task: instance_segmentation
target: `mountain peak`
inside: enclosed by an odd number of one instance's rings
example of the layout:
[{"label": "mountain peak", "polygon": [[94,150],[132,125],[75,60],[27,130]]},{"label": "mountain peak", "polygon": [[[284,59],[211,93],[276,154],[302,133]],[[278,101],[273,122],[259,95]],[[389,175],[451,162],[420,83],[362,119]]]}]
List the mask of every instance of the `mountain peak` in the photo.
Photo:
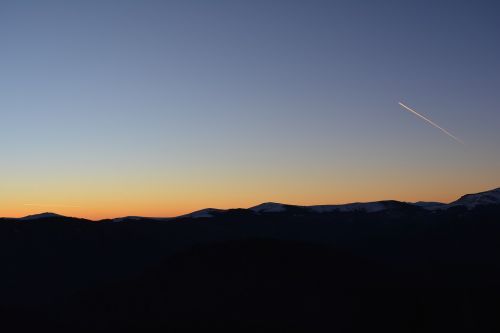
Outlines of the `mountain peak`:
[{"label": "mountain peak", "polygon": [[286,210],[286,205],[279,203],[271,202],[267,202],[250,208],[248,209],[256,213],[271,213],[282,212]]},{"label": "mountain peak", "polygon": [[45,213],[30,215],[19,219],[25,221],[42,219],[51,218],[64,217],[64,216],[57,214],[49,212],[45,212]]},{"label": "mountain peak", "polygon": [[210,208],[206,208],[206,209],[199,210],[191,213],[180,216],[177,218],[210,218],[214,217],[214,213],[215,214],[225,211],[221,209]]},{"label": "mountain peak", "polygon": [[451,205],[457,206],[461,205],[469,208],[473,208],[477,206],[486,205],[496,204],[500,204],[500,187],[492,190],[473,194],[468,194],[463,196],[456,201],[450,204]]}]

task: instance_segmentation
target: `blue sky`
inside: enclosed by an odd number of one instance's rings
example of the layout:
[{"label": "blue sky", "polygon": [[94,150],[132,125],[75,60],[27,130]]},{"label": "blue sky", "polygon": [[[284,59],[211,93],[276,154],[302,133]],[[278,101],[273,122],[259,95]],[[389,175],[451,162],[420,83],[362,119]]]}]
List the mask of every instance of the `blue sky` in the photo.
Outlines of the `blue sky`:
[{"label": "blue sky", "polygon": [[[0,215],[30,213],[26,203],[77,205],[82,209],[70,213],[100,217],[123,214],[168,215],[208,206],[246,206],[268,200],[296,203],[330,203],[391,198],[405,200],[450,200],[458,194],[500,186],[499,110],[500,66],[499,22],[500,6],[494,1],[272,1],[0,1],[0,38],[2,42],[0,58],[0,150],[5,159],[0,169],[5,178],[0,193]],[[398,106],[399,100],[427,116],[465,141],[465,148]]]}]

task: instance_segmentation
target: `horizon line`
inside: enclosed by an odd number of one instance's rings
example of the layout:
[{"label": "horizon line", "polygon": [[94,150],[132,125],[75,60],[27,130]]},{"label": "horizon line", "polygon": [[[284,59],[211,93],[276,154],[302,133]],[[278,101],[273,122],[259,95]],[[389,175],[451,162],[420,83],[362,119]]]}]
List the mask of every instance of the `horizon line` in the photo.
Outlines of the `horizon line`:
[{"label": "horizon line", "polygon": [[[235,209],[251,209],[266,204],[272,204],[288,206],[303,207],[328,206],[344,206],[354,204],[364,204],[394,201],[404,203],[415,204],[423,202],[429,202],[446,205],[454,202],[465,196],[470,195],[481,194],[496,191],[500,191],[500,186],[489,190],[474,193],[464,194],[457,199],[447,203],[435,201],[427,201],[421,200],[414,202],[391,199],[379,200],[362,202],[358,201],[339,204],[325,204],[303,205],[291,204],[269,201],[263,202],[257,205],[246,208],[238,207],[222,209],[209,207],[207,208],[203,208],[179,215],[167,217],[157,217],[137,215],[117,216],[119,217],[97,219],[83,218],[72,216],[67,216],[52,212],[41,212],[19,217],[0,217],[2,219],[21,219],[34,216],[48,214],[54,214],[62,217],[82,219],[97,222],[107,220],[111,220],[127,218],[163,219],[172,219],[190,215],[191,214],[208,210],[216,210],[225,211]],[[36,206],[29,204],[25,204],[23,205]],[[63,206],[66,207],[77,207],[75,206]]]}]

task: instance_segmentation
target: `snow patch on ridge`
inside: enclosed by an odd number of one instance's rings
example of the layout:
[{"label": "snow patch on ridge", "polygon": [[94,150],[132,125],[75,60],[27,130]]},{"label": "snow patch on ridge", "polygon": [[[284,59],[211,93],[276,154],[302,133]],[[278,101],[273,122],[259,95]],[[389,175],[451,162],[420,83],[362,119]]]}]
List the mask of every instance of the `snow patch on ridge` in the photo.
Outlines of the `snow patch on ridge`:
[{"label": "snow patch on ridge", "polygon": [[220,209],[209,208],[205,209],[204,209],[190,213],[185,215],[179,216],[179,218],[210,218],[214,217],[214,214],[219,213],[224,211]]},{"label": "snow patch on ridge", "polygon": [[465,206],[470,209],[478,206],[487,205],[500,204],[500,188],[498,188],[493,190],[474,194],[463,195],[460,199],[450,204],[449,206]]},{"label": "snow patch on ridge", "polygon": [[269,202],[267,202],[254,207],[248,209],[256,213],[273,213],[282,212],[286,211],[286,207],[284,204]]}]

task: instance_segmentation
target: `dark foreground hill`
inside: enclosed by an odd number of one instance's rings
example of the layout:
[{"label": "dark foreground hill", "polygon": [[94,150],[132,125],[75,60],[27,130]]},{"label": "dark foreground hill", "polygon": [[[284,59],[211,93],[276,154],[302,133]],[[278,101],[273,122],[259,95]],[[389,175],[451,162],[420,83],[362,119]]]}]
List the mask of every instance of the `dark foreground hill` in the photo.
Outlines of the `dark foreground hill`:
[{"label": "dark foreground hill", "polygon": [[51,215],[21,220],[3,219],[0,223],[0,326],[6,333],[39,330],[82,332],[188,332],[214,329],[219,332],[363,332],[377,330],[388,332],[500,332],[500,205],[490,201],[478,203],[477,197],[463,197],[468,205],[452,205],[443,209],[433,209],[396,202],[385,203],[386,209],[314,210],[291,206],[278,210],[274,204],[252,210],[211,211],[209,215],[199,215],[164,221],[137,218],[114,221],[93,222]]}]

